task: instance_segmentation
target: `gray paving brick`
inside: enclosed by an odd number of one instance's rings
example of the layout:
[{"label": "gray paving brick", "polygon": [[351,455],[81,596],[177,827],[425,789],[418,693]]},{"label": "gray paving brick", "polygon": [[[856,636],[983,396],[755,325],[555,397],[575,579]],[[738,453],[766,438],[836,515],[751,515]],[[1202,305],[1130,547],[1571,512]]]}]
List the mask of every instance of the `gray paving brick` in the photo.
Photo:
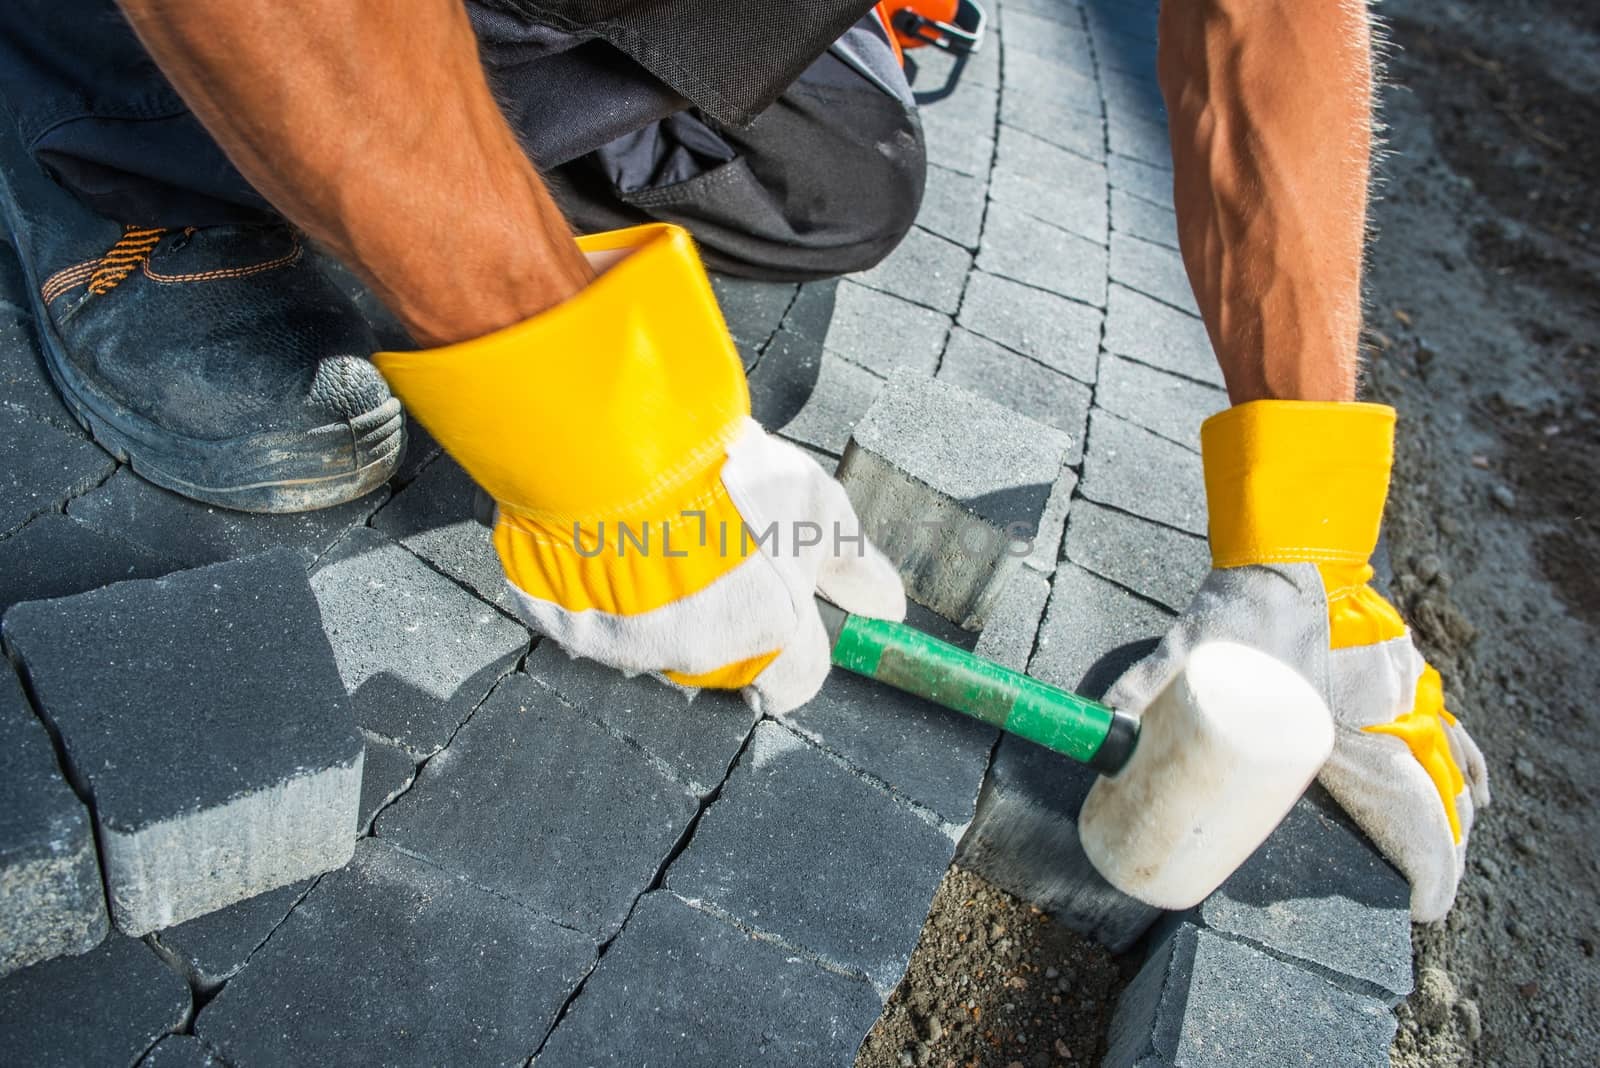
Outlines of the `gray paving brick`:
[{"label": "gray paving brick", "polygon": [[923,130],[927,162],[981,179],[987,179],[993,155],[998,96],[997,90],[971,86],[952,96],[918,109]]},{"label": "gray paving brick", "polygon": [[569,658],[554,641],[544,640],[529,657],[524,670],[531,678],[553,691],[575,709],[598,720],[658,759],[670,774],[703,798],[721,782],[757,718],[740,696],[730,692],[705,691],[690,697],[652,677],[629,677],[591,660]]},{"label": "gray paving brick", "polygon": [[931,375],[937,367],[951,325],[947,315],[850,281],[843,281],[838,287],[831,326],[827,332],[825,348],[883,378],[900,366]]},{"label": "gray paving brick", "polygon": [[852,277],[863,284],[951,315],[957,311],[967,273],[972,265],[972,255],[961,246],[919,228],[913,228],[894,251],[880,265]]},{"label": "gray paving brick", "polygon": [[154,933],[149,937],[150,946],[197,990],[203,993],[213,992],[238,973],[314,884],[314,880],[306,879],[255,896]]},{"label": "gray paving brick", "polygon": [[1122,190],[1112,189],[1110,196],[1110,228],[1171,249],[1179,249],[1179,243],[1175,212],[1142,199]]},{"label": "gray paving brick", "polygon": [[1184,610],[1208,572],[1211,560],[1205,539],[1099,505],[1090,500],[1078,500],[1071,509],[1065,545],[1067,560],[1176,611]]},{"label": "gray paving brick", "polygon": [[[1001,9],[1000,26],[1005,45],[1007,63],[1014,53],[1030,53],[1047,57],[1056,63],[1086,72],[1093,70],[1093,56],[1090,40],[1081,23],[1075,19],[1068,20],[1061,17],[1043,17],[1008,5]],[[1036,82],[1030,87],[1037,91],[1045,91],[1049,84]],[[1004,71],[1008,88],[1011,84],[1010,71]]]},{"label": "gray paving brick", "polygon": [[403,793],[414,782],[417,766],[412,756],[404,750],[369,737],[365,740],[366,748],[358,820],[362,833],[368,832],[375,816],[383,807]]},{"label": "gray paving brick", "polygon": [[63,778],[49,735],[32,711],[12,669],[0,666],[0,977],[48,958],[85,952],[99,943],[109,929],[99,867],[88,811]]},{"label": "gray paving brick", "polygon": [[175,1034],[162,1038],[139,1063],[139,1068],[227,1068],[204,1042],[193,1036]]},{"label": "gray paving brick", "polygon": [[995,165],[989,187],[991,200],[1019,210],[1066,231],[1102,244],[1107,241],[1107,176],[1105,166],[1062,149],[1018,129],[1001,126]]},{"label": "gray paving brick", "polygon": [[[1006,89],[1002,94],[1002,118],[1008,104],[1013,108],[1012,114],[1029,114],[1044,119],[1060,110],[1080,113],[1096,120],[1103,120],[1103,109],[1098,82],[1093,66],[1070,56],[1055,56],[1008,48],[1004,60]],[[1042,130],[1028,130],[1047,141],[1056,141],[1051,129],[1047,124]],[[1096,158],[1104,158],[1103,138]],[[1040,111],[1028,106],[1029,99],[1036,101]],[[1069,118],[1062,120],[1069,124],[1077,121]]]},{"label": "gray paving brick", "polygon": [[1096,775],[1092,770],[1040,746],[1008,735],[998,745],[974,821],[960,844],[956,862],[1050,913],[1058,922],[1121,953],[1160,917],[1161,911],[1122,894],[1103,879],[1088,861],[1080,842],[1076,818]]},{"label": "gray paving brick", "polygon": [[[833,354],[817,350],[814,343],[795,338],[785,331],[778,334],[768,358],[760,365],[751,380],[752,405],[756,419],[785,438],[834,454],[842,454],[852,429],[872,403],[883,381],[865,370]],[[763,413],[773,413],[776,418],[763,419]]]},{"label": "gray paving brick", "polygon": [[924,198],[917,217],[917,225],[966,248],[975,250],[978,246],[986,195],[986,183],[981,179],[936,165],[930,165],[927,170]]},{"label": "gray paving brick", "polygon": [[1108,251],[1102,245],[1040,222],[1022,211],[998,204],[990,204],[977,265],[982,270],[1099,307],[1104,307]]},{"label": "gray paving brick", "polygon": [[0,316],[0,405],[22,409],[37,418],[48,421],[78,437],[85,437],[78,424],[64,404],[50,379],[41,359],[29,319],[25,312],[15,311]]},{"label": "gray paving brick", "polygon": [[[1171,208],[1173,204],[1173,179],[1170,167],[1159,167],[1124,155],[1116,154],[1115,150],[1107,157],[1106,166],[1111,186],[1164,208]],[[1113,130],[1133,125],[1131,122],[1110,124]]]},{"label": "gray paving brick", "polygon": [[992,727],[885,685],[842,670],[834,670],[816,698],[779,718],[795,731],[883,783],[893,791],[934,812],[950,823],[963,824],[970,819],[996,733]]},{"label": "gray paving brick", "polygon": [[133,581],[63,599],[15,605],[3,619],[6,648],[25,666],[40,713],[61,740],[72,779],[92,802],[113,920],[125,933],[141,935],[345,863],[352,850],[362,769],[362,744],[300,559],[286,549],[154,580]]},{"label": "gray paving brick", "polygon": [[362,728],[423,758],[441,749],[487,693],[516,665],[531,644],[528,631],[434,571],[379,531],[356,527],[321,559],[310,579],[355,719]]},{"label": "gray paving brick", "polygon": [[1066,462],[1071,465],[1080,462],[1091,393],[1089,387],[959,326],[952,334],[937,377],[985,397],[1021,414],[1065,432],[1071,443]]},{"label": "gray paving brick", "polygon": [[979,655],[1017,671],[1024,671],[1031,656],[1037,632],[1050,591],[1050,583],[1045,575],[1026,567],[1015,575],[1002,593],[994,611],[984,627],[974,651]]},{"label": "gray paving brick", "polygon": [[444,1064],[521,1065],[535,1051],[571,990],[592,964],[595,949],[588,939],[530,914],[527,910],[374,839],[364,839],[348,868],[324,878],[253,960],[198,1016],[195,1032],[232,1064]]},{"label": "gray paving brick", "polygon": [[394,473],[387,482],[392,494],[408,485],[443,452],[442,446],[416,421],[408,420],[404,425],[405,440],[401,457]]},{"label": "gray paving brick", "polygon": [[192,1000],[187,985],[138,940],[114,934],[89,953],[43,962],[0,981],[0,1045],[10,1063],[36,1068],[82,1068],[86,1066],[132,1066],[162,1036],[179,1028],[188,1020]]},{"label": "gray paving brick", "polygon": [[1106,320],[1104,346],[1107,350],[1197,381],[1221,387],[1223,379],[1203,323],[1200,319],[1120,285],[1110,286]]},{"label": "gray paving brick", "polygon": [[377,817],[377,836],[567,926],[607,939],[619,928],[638,895],[645,890],[698,808],[690,792],[657,769],[643,753],[561,702],[553,693],[520,673],[505,680],[457,734],[451,745],[430,760],[407,793]]},{"label": "gray paving brick", "polygon": [[490,531],[473,519],[474,481],[448,454],[436,459],[410,484],[374,515],[372,525],[442,572],[471,589],[480,598],[510,614],[517,612],[492,541]]},{"label": "gray paving brick", "polygon": [[[1133,119],[1125,119],[1111,124],[1108,129],[1108,145],[1114,159],[1124,159],[1169,172],[1172,168],[1170,140],[1167,126],[1163,123]],[[1164,200],[1155,201],[1169,206],[1172,198],[1170,176],[1166,181]],[[1158,180],[1152,175],[1150,185],[1154,185]],[[1118,163],[1118,167],[1126,167],[1126,163]]]},{"label": "gray paving brick", "polygon": [[960,325],[1086,383],[1094,382],[1103,317],[1102,311],[1014,281],[979,271],[971,275],[958,320]]},{"label": "gray paving brick", "polygon": [[871,537],[899,565],[910,597],[953,621],[975,629],[1021,559],[1012,551],[1015,538],[1032,538],[1071,445],[1068,436],[950,384],[900,373],[893,376],[854,433],[838,474]]},{"label": "gray paving brick", "polygon": [[1157,66],[1157,47],[1153,25],[1147,34],[1143,32],[1121,32],[1114,26],[1096,20],[1091,16],[1089,30],[1095,46],[1096,58],[1102,70],[1128,74],[1155,81]]},{"label": "gray paving brick", "polygon": [[1114,283],[1119,283],[1195,317],[1199,314],[1180,253],[1177,249],[1144,240],[1125,232],[1112,232],[1111,241],[1109,278]]},{"label": "gray paving brick", "polygon": [[112,472],[116,466],[111,457],[85,438],[19,409],[0,406],[0,536],[15,530],[37,515],[58,509],[68,498],[90,489]]},{"label": "gray paving brick", "polygon": [[178,565],[143,547],[107,535],[63,515],[48,512],[32,520],[19,531],[0,542],[0,613],[15,602],[62,597],[133,578],[154,578],[176,569]]},{"label": "gray paving brick", "polygon": [[1394,1005],[1413,990],[1408,884],[1348,821],[1328,795],[1316,789],[1297,804],[1269,839],[1197,909],[1200,922],[1217,931],[1266,947],[1274,955],[1308,963],[1339,985]]},{"label": "gray paving brick", "polygon": [[720,795],[703,816],[687,848],[667,871],[666,888],[692,902],[700,902],[829,961],[865,974],[883,997],[901,979],[917,941],[933,892],[950,861],[954,846],[948,835],[781,726],[763,720]]},{"label": "gray paving brick", "polygon": [[1080,493],[1092,500],[1201,536],[1206,534],[1206,511],[1202,467],[1198,454],[1099,408],[1092,409]]},{"label": "gray paving brick", "polygon": [[1099,406],[1161,436],[1198,451],[1200,425],[1207,417],[1228,407],[1227,394],[1220,390],[1108,353],[1102,356],[1095,397]]},{"label": "gray paving brick", "polygon": [[1175,615],[1068,561],[1057,567],[1052,586],[1052,593],[1028,673],[1056,686],[1093,695],[1105,691],[1124,670],[1150,651],[1172,622]]},{"label": "gray paving brick", "polygon": [[755,1055],[772,1064],[847,1065],[883,1007],[868,984],[821,968],[782,946],[759,939],[664,892],[647,894],[539,1055],[539,1067],[649,1064],[665,1068],[744,1063]]},{"label": "gray paving brick", "polygon": [[1108,123],[1139,122],[1167,123],[1164,103],[1153,70],[1128,70],[1102,64],[1099,74],[1103,102]]},{"label": "gray paving brick", "polygon": [[1024,560],[1025,566],[1047,576],[1053,572],[1060,558],[1064,532],[1078,478],[1076,471],[1064,467],[1052,489],[1039,524],[1039,532],[1035,539],[1034,551]]},{"label": "gray paving brick", "polygon": [[712,274],[711,283],[729,329],[747,368],[754,364],[756,356],[778,329],[799,288],[798,284],[769,282]]},{"label": "gray paving brick", "polygon": [[362,498],[324,510],[290,514],[251,514],[206,505],[160,489],[123,467],[101,486],[69,503],[66,514],[107,534],[135,542],[189,569],[259,553],[281,546],[293,550],[307,568],[351,527],[359,525],[388,499],[389,489],[384,486]]},{"label": "gray paving brick", "polygon": [[1318,1065],[1322,1068],[1374,1068],[1389,1065],[1389,1047],[1396,1029],[1395,1020],[1380,1002],[1338,989],[1325,980],[1211,932],[1183,923],[1157,947],[1122,995],[1112,1019],[1105,1066],[1119,1068],[1157,1064],[1178,1068],[1277,1068],[1292,1064]]},{"label": "gray paving brick", "polygon": [[1084,0],[1083,9],[1085,22],[1092,32],[1097,34],[1108,31],[1121,33],[1142,40],[1151,46],[1156,42],[1157,20],[1159,5],[1157,0]]},{"label": "gray paving brick", "polygon": [[1106,158],[1106,144],[1104,122],[1099,112],[1097,88],[1093,80],[1062,70],[1055,80],[1063,84],[1051,90],[1031,93],[1015,90],[1003,94],[1001,102],[1002,129],[1017,129],[1090,160],[1101,162]]}]

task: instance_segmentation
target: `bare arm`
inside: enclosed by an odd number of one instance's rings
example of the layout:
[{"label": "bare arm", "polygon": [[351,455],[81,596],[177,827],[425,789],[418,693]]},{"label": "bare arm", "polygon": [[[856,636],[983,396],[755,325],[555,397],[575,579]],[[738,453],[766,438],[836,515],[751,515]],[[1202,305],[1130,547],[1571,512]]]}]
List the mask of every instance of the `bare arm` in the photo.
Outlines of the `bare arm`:
[{"label": "bare arm", "polygon": [[485,81],[471,27],[460,0],[412,0],[398,7],[353,0],[118,0],[132,25],[162,70],[242,173],[276,208],[360,275],[422,345],[437,345],[476,337],[533,316],[578,291],[591,275],[565,221],[502,116]]},{"label": "bare arm", "polygon": [[1168,0],[1161,8],[1159,75],[1170,118],[1179,237],[1187,271],[1234,403],[1266,398],[1335,401],[1354,400],[1358,362],[1361,273],[1371,146],[1372,75],[1370,29],[1364,0]]}]

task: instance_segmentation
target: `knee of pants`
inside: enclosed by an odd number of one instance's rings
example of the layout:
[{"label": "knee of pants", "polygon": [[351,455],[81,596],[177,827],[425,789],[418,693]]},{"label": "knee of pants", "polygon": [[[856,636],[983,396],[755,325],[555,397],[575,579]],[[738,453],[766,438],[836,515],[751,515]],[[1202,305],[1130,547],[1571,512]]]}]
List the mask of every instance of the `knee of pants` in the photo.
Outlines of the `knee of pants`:
[{"label": "knee of pants", "polygon": [[843,183],[838,195],[858,203],[856,240],[838,247],[837,273],[847,273],[869,269],[884,259],[901,243],[914,224],[922,203],[926,178],[926,150],[921,125],[915,111],[908,110],[902,127],[889,138],[876,143],[878,158],[874,164],[840,176]]}]

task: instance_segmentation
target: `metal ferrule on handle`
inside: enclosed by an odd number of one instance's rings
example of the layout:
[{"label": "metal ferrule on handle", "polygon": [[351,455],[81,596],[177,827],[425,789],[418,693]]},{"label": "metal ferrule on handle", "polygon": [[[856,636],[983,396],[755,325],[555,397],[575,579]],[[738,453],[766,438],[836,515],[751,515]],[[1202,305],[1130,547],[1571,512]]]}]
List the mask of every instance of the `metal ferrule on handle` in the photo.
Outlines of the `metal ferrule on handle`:
[{"label": "metal ferrule on handle", "polygon": [[844,614],[834,610],[841,618],[828,619],[830,635],[836,632],[832,655],[833,664],[983,721],[1107,773],[1119,771],[1132,754],[1138,731],[1137,721],[1102,704],[1049,685],[941,641],[905,624]]}]

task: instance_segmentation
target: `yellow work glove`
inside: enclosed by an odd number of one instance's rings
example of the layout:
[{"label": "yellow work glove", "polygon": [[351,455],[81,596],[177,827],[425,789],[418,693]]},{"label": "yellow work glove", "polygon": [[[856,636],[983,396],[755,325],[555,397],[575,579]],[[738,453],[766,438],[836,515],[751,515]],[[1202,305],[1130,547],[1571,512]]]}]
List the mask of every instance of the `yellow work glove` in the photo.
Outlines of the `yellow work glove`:
[{"label": "yellow work glove", "polygon": [[893,564],[868,542],[842,488],[802,451],[767,434],[751,419],[744,372],[690,237],[677,226],[653,225],[582,238],[579,244],[600,274],[582,293],[533,319],[479,339],[428,351],[378,353],[374,360],[408,410],[497,502],[493,541],[525,621],[573,655],[595,659],[631,674],[651,671],[681,686],[740,689],[753,706],[777,714],[803,703],[819,690],[831,662],[828,641],[813,599],[817,591],[850,612],[900,620],[906,611],[903,589]]},{"label": "yellow work glove", "polygon": [[1455,898],[1475,809],[1490,801],[1482,752],[1445,707],[1440,676],[1420,657],[1398,612],[1368,584],[1373,574],[1368,562],[1377,541],[1392,463],[1394,410],[1382,405],[1260,401],[1237,406],[1206,421],[1202,437],[1213,570],[1186,611],[1152,656],[1129,670],[1107,695],[1108,703],[1134,712],[1143,708],[1200,640],[1228,639],[1256,646],[1298,669],[1325,695],[1336,722],[1336,746],[1319,780],[1412,884],[1412,919],[1425,923],[1444,917]]}]

